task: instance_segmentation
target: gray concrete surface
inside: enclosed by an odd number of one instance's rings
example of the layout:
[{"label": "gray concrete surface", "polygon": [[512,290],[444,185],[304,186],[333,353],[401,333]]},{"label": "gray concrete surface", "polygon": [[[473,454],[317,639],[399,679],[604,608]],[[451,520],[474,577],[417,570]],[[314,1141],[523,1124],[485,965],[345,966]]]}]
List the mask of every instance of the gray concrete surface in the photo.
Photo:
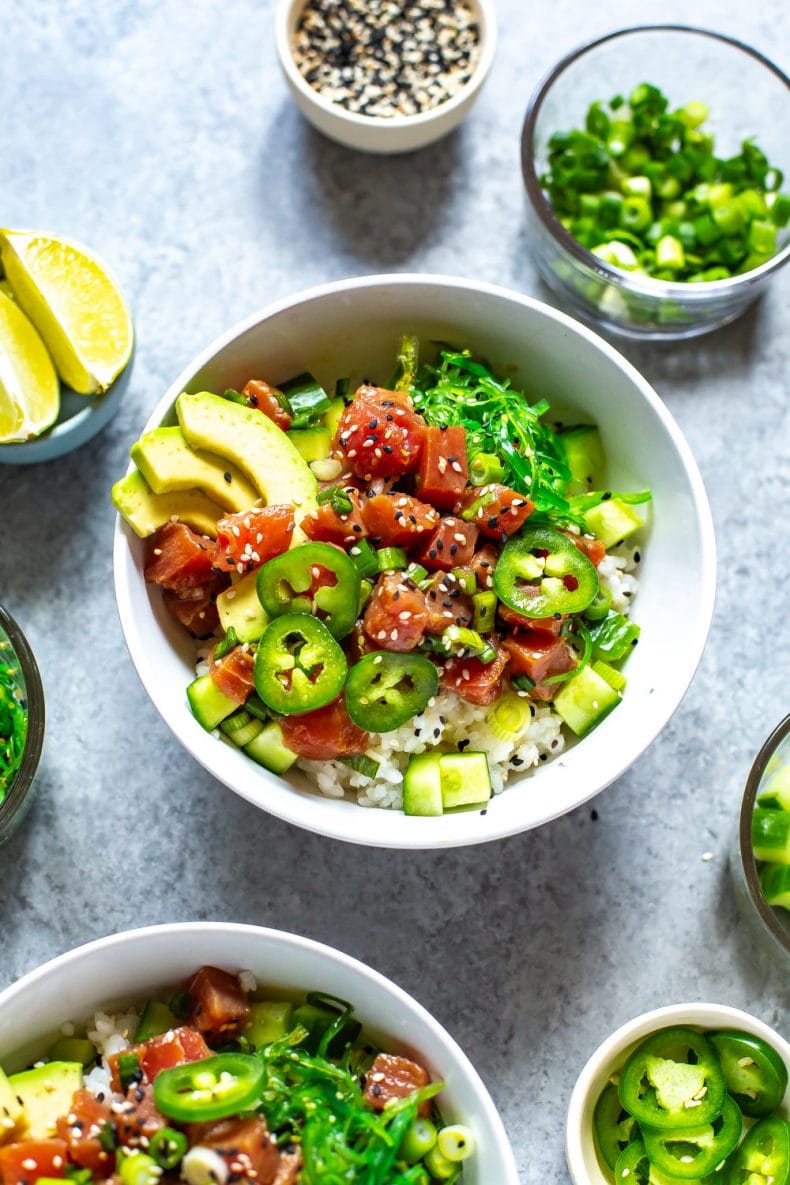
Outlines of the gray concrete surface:
[{"label": "gray concrete surface", "polygon": [[[0,57],[0,216],[5,225],[50,228],[83,240],[114,264],[134,309],[139,344],[128,398],[116,421],[94,444],[56,464],[0,471],[0,598],[21,620],[40,659],[48,700],[49,730],[37,801],[24,829],[0,854],[0,987],[65,948],[121,928],[167,920],[230,919],[289,928],[335,944],[393,977],[435,1012],[472,1056],[500,1106],[527,1185],[567,1182],[562,1146],[564,1106],[583,1061],[614,1027],[651,1005],[707,998],[748,1008],[788,1033],[787,971],[762,961],[736,911],[726,869],[726,850],[744,777],[760,741],[787,709],[788,275],[739,323],[689,345],[623,348],[656,386],[688,436],[711,496],[719,547],[719,592],[710,643],[695,682],[671,723],[638,764],[594,803],[536,832],[478,849],[408,854],[356,849],[303,833],[261,814],[212,781],[174,742],[145,696],[123,645],[111,584],[111,486],[154,402],[194,353],[239,318],[273,299],[310,284],[363,272],[426,270],[480,277],[546,298],[526,252],[517,138],[528,95],[545,68],[583,38],[635,20],[683,20],[691,14],[680,0],[599,3],[498,1],[502,40],[490,83],[462,130],[434,148],[401,159],[362,158],[323,139],[303,122],[288,98],[274,62],[271,2],[4,0]],[[698,0],[693,20],[740,36],[787,64],[790,36],[782,0],[750,5]]]}]

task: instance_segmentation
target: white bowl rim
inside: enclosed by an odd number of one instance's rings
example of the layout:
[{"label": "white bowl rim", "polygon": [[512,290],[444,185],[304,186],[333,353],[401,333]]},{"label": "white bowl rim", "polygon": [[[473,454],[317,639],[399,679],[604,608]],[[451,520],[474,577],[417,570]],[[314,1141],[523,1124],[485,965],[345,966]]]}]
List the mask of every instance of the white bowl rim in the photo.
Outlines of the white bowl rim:
[{"label": "white bowl rim", "polygon": [[364,115],[350,111],[341,104],[326,99],[309,84],[296,66],[290,44],[289,22],[294,9],[306,6],[307,0],[280,0],[275,15],[275,39],[280,62],[288,80],[308,102],[328,115],[350,126],[361,128],[392,129],[419,128],[451,114],[482,86],[493,63],[497,38],[497,22],[493,0],[473,0],[472,6],[479,8],[480,53],[476,66],[467,81],[453,97],[428,110],[417,114],[385,117]]},{"label": "white bowl rim", "polygon": [[[292,293],[249,315],[218,337],[182,370],[151,412],[142,432],[157,426],[187,383],[223,349],[255,326],[292,307],[339,293],[384,285],[405,288],[429,285],[460,289],[513,302],[554,321],[591,344],[632,380],[669,436],[682,461],[698,519],[701,539],[700,628],[697,649],[685,656],[686,666],[678,682],[676,703],[655,719],[649,736],[636,756],[618,754],[604,781],[577,800],[573,809],[586,803],[623,774],[658,737],[687,692],[703,654],[713,614],[716,582],[716,552],[712,513],[699,469],[681,430],[653,387],[614,346],[571,316],[539,300],[500,286],[459,276],[425,273],[383,273],[343,279]],[[474,845],[519,834],[525,829],[516,822],[494,825],[496,812],[488,812],[484,833],[457,835],[438,844],[421,837],[419,827],[410,836],[384,842],[372,825],[370,834],[349,836],[340,825],[313,822],[318,813],[298,809],[299,797],[289,796],[284,807],[267,801],[266,812],[322,836],[367,846],[417,850]],[[219,781],[260,809],[264,808],[242,789],[230,785],[179,737],[168,720],[169,704],[161,702],[154,672],[146,672],[146,652],[135,631],[135,617],[122,572],[128,557],[128,531],[119,514],[116,519],[113,550],[113,571],[116,601],[123,634],[134,666],[151,701],[180,744]],[[568,811],[561,804],[548,811],[539,826],[552,821]],[[127,474],[135,468],[130,461]]]},{"label": "white bowl rim", "polygon": [[[35,990],[46,978],[66,971],[87,956],[104,951],[109,952],[121,945],[139,943],[143,946],[158,935],[186,932],[198,938],[218,934],[230,934],[241,939],[253,936],[305,951],[338,964],[352,974],[366,980],[378,992],[395,1000],[398,1005],[437,1035],[456,1060],[468,1084],[473,1088],[482,1117],[510,1170],[510,1179],[501,1185],[517,1185],[518,1177],[514,1154],[502,1120],[482,1079],[463,1049],[439,1021],[417,1000],[392,980],[361,961],[327,944],[288,931],[242,923],[207,921],[166,923],[120,931],[77,946],[32,969],[0,993],[0,1011],[15,999]],[[386,1018],[382,1018],[381,1028],[386,1031]]]},{"label": "white bowl rim", "polygon": [[591,1185],[581,1147],[581,1130],[585,1106],[593,1083],[603,1067],[630,1045],[658,1029],[680,1025],[708,1030],[727,1026],[752,1032],[775,1046],[790,1070],[790,1045],[784,1037],[764,1021],[737,1007],[716,1003],[696,1001],[658,1007],[637,1016],[622,1025],[597,1047],[585,1064],[574,1086],[568,1106],[565,1129],[565,1146],[568,1169],[574,1185]]}]

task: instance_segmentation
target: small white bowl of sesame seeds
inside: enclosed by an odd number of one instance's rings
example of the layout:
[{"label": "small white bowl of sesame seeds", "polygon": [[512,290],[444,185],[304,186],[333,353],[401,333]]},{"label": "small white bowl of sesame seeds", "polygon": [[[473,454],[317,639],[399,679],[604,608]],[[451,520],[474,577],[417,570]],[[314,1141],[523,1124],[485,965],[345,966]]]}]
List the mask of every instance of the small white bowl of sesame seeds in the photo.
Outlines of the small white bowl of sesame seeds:
[{"label": "small white bowl of sesame seeds", "polygon": [[276,15],[276,46],[290,92],[301,112],[321,132],[345,146],[374,153],[400,153],[424,147],[452,131],[470,111],[490,69],[496,44],[496,22],[493,0],[280,0]]},{"label": "small white bowl of sesame seeds", "polygon": [[[573,1185],[611,1185],[613,1177],[599,1154],[594,1133],[594,1113],[597,1101],[607,1084],[618,1076],[629,1056],[642,1041],[661,1030],[680,1027],[691,1028],[702,1033],[729,1030],[748,1034],[769,1044],[790,1068],[790,1044],[774,1029],[749,1013],[723,1004],[694,1002],[660,1007],[636,1017],[623,1025],[605,1040],[590,1057],[576,1082],[569,1103],[566,1122],[566,1155],[569,1172]],[[790,1118],[790,1088],[788,1088],[777,1112],[785,1119]]]}]

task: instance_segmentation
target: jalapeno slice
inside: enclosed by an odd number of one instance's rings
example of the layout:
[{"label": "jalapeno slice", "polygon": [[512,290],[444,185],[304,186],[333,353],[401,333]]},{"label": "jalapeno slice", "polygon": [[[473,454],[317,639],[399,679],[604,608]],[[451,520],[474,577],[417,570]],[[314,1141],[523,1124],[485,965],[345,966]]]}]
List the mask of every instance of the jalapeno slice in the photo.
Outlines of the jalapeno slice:
[{"label": "jalapeno slice", "polygon": [[262,1062],[252,1056],[239,1053],[226,1053],[161,1071],[154,1079],[153,1091],[156,1107],[163,1115],[180,1122],[199,1122],[221,1119],[251,1108],[259,1101],[264,1080],[264,1068]]},{"label": "jalapeno slice", "polygon": [[546,618],[556,614],[571,614],[583,611],[592,603],[598,591],[598,576],[595,566],[568,537],[546,526],[527,526],[506,543],[501,553],[493,574],[493,587],[497,595],[510,609],[533,618]]},{"label": "jalapeno slice", "polygon": [[619,1155],[627,1145],[640,1136],[639,1128],[637,1123],[622,1106],[617,1086],[610,1082],[604,1089],[598,1099],[593,1114],[593,1128],[598,1149],[606,1164],[610,1169],[614,1170]]},{"label": "jalapeno slice", "polygon": [[732,1157],[727,1170],[726,1185],[790,1185],[790,1123],[779,1117],[768,1117],[760,1120],[753,1126]]},{"label": "jalapeno slice", "polygon": [[744,1124],[739,1106],[727,1095],[721,1114],[712,1123],[690,1128],[659,1131],[644,1125],[642,1129],[642,1137],[649,1160],[660,1172],[670,1174],[681,1180],[697,1180],[715,1170],[737,1146]]},{"label": "jalapeno slice", "polygon": [[336,698],[342,689],[347,670],[347,663],[344,653],[326,626],[318,619],[307,614],[292,613],[281,616],[272,621],[261,638],[255,658],[253,675],[256,691],[262,701],[273,711],[281,715],[299,715],[324,706]]},{"label": "jalapeno slice", "polygon": [[788,1083],[788,1070],[781,1056],[766,1042],[750,1033],[733,1030],[706,1034],[718,1054],[728,1090],[744,1114],[751,1118],[760,1118],[770,1115],[782,1102]]},{"label": "jalapeno slice", "polygon": [[657,1172],[648,1159],[644,1144],[641,1139],[636,1139],[625,1147],[618,1158],[614,1170],[614,1174],[616,1185],[676,1185],[682,1179],[666,1174]]},{"label": "jalapeno slice", "polygon": [[437,694],[439,682],[437,669],[431,661],[419,654],[378,651],[365,656],[350,669],[346,682],[345,696],[348,713],[354,723],[370,732],[387,732],[396,729],[423,710],[431,697]]},{"label": "jalapeno slice", "polygon": [[621,1074],[619,1086],[620,1099],[624,1107],[638,1122],[663,1131],[694,1128],[710,1123],[721,1113],[726,1093],[726,1083],[715,1051],[702,1034],[687,1027],[672,1027],[653,1033],[631,1054]]},{"label": "jalapeno slice", "polygon": [[356,621],[360,590],[360,578],[354,562],[345,552],[327,543],[313,542],[296,547],[261,565],[257,578],[257,596],[263,607],[271,618],[294,613],[306,613],[318,618],[336,639],[348,634]]}]

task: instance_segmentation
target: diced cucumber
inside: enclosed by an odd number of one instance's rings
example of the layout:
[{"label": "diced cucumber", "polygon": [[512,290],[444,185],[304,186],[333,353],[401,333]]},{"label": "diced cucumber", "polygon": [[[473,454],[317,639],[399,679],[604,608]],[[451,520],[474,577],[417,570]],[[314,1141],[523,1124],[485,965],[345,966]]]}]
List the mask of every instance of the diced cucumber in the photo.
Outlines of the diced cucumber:
[{"label": "diced cucumber", "polygon": [[404,775],[403,786],[403,810],[406,815],[417,816],[437,816],[443,814],[443,806],[441,785],[440,754],[435,751],[412,756]]},{"label": "diced cucumber", "polygon": [[752,840],[753,852],[756,860],[770,862],[783,865],[790,865],[790,812],[782,810],[755,807],[752,817]]},{"label": "diced cucumber", "polygon": [[767,780],[757,800],[760,807],[790,811],[790,762],[776,769]]},{"label": "diced cucumber", "polygon": [[585,735],[612,711],[621,701],[621,695],[607,683],[605,679],[588,666],[584,668],[575,676],[564,684],[553,700],[554,708],[573,732],[580,737]]},{"label": "diced cucumber", "polygon": [[245,746],[244,750],[251,758],[271,771],[280,774],[286,772],[297,759],[297,755],[285,746],[281,727],[278,722],[272,721],[263,727],[256,737]]},{"label": "diced cucumber", "polygon": [[293,1004],[286,1001],[268,1001],[252,1002],[249,1007],[249,1018],[244,1028],[244,1035],[257,1047],[279,1040],[289,1032],[292,1025]]},{"label": "diced cucumber", "polygon": [[588,492],[602,486],[605,460],[598,428],[592,425],[578,425],[565,429],[559,433],[556,439],[562,450],[571,475],[565,493],[570,496]]},{"label": "diced cucumber", "polygon": [[586,531],[592,534],[609,548],[628,537],[644,525],[643,520],[631,506],[617,499],[612,498],[586,511],[583,516]]},{"label": "diced cucumber", "polygon": [[219,595],[216,602],[220,623],[226,633],[233,626],[239,643],[258,641],[269,623],[269,619],[257,596],[257,570],[247,574]]},{"label": "diced cucumber", "polygon": [[626,677],[618,670],[602,660],[599,660],[592,663],[592,669],[599,675],[617,692],[621,692],[625,689],[627,682]]},{"label": "diced cucumber", "polygon": [[767,863],[760,869],[760,880],[763,893],[768,904],[790,910],[790,866]]},{"label": "diced cucumber", "polygon": [[439,761],[440,767],[442,803],[445,810],[449,810],[464,807],[484,805],[491,798],[492,788],[486,753],[480,752],[465,752],[452,754],[442,754]]},{"label": "diced cucumber", "polygon": [[177,1027],[178,1023],[174,1014],[167,1005],[160,1001],[151,999],[146,1002],[133,1038],[135,1043],[143,1042],[168,1031],[169,1029]]},{"label": "diced cucumber", "polygon": [[223,693],[216,685],[208,673],[195,679],[187,688],[187,696],[192,713],[204,729],[211,732],[229,715],[238,708],[238,703]]},{"label": "diced cucumber", "polygon": [[325,427],[320,426],[312,428],[290,430],[288,436],[306,462],[311,462],[325,459],[330,455],[332,433]]},{"label": "diced cucumber", "polygon": [[337,430],[338,423],[345,409],[345,401],[341,398],[336,398],[331,401],[330,406],[324,414],[324,421],[326,428],[329,432],[333,438]]},{"label": "diced cucumber", "polygon": [[[47,1060],[71,1062],[79,1062],[85,1069],[99,1058],[96,1047],[88,1039],[74,1036],[62,1036],[52,1045],[47,1054]],[[1,1121],[2,1109],[0,1107],[0,1140],[2,1136],[2,1125]]]},{"label": "diced cucumber", "polygon": [[221,722],[220,729],[237,747],[242,748],[259,734],[263,727],[261,720],[242,709]]}]

